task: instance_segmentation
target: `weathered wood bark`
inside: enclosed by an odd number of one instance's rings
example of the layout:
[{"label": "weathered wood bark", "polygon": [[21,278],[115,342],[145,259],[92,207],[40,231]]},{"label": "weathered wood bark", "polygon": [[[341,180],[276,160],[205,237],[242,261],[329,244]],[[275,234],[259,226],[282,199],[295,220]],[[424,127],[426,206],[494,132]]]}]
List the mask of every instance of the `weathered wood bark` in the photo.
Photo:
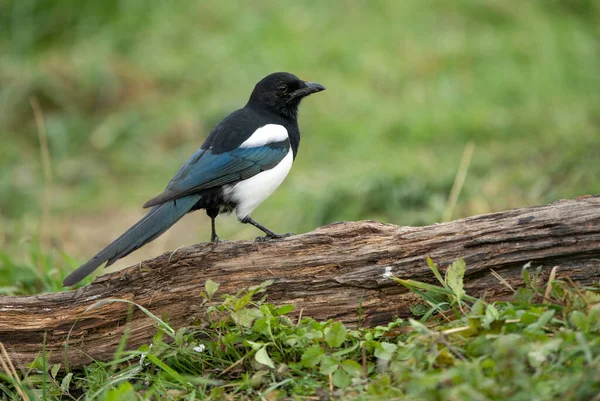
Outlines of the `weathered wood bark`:
[{"label": "weathered wood bark", "polygon": [[[69,359],[72,367],[91,361],[87,355],[102,360],[112,355],[126,326],[127,304],[110,303],[88,310],[96,302],[110,298],[132,300],[160,316],[167,314],[169,322],[177,328],[203,317],[200,292],[208,278],[220,283],[219,293],[236,293],[239,289],[271,279],[275,282],[268,290],[269,301],[275,303],[294,303],[303,314],[318,319],[335,319],[351,324],[356,322],[359,303],[362,299],[363,319],[369,325],[384,324],[395,316],[410,316],[409,306],[417,301],[415,296],[383,275],[388,271],[399,277],[429,282],[436,282],[424,260],[428,255],[442,267],[461,257],[467,262],[466,288],[469,294],[476,296],[486,294],[488,300],[506,298],[511,292],[489,273],[492,268],[514,287],[521,285],[521,267],[528,262],[543,266],[546,273],[554,266],[559,266],[559,276],[568,276],[586,285],[600,279],[600,196],[590,196],[543,206],[519,209],[473,217],[425,227],[402,227],[370,221],[331,224],[309,233],[278,241],[259,243],[245,241],[219,244],[202,244],[177,250],[121,271],[99,277],[91,284],[75,291],[20,297],[0,297],[0,338],[17,364],[27,363],[40,353],[44,332],[51,362],[62,362],[67,333],[73,328],[69,344]],[[156,331],[151,320],[136,308],[130,327],[129,347],[133,348],[149,341]]]}]

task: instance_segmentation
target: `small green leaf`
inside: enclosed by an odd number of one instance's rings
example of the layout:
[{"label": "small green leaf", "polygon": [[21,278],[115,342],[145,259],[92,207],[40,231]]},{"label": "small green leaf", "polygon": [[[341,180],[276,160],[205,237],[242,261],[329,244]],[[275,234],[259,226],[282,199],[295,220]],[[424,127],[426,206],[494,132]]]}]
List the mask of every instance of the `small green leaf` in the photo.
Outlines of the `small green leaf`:
[{"label": "small green leaf", "polygon": [[590,323],[590,332],[595,333],[597,333],[600,329],[600,304],[596,304],[589,309],[588,315],[588,319]]},{"label": "small green leaf", "polygon": [[63,392],[68,392],[70,387],[70,383],[74,373],[70,372],[62,379],[61,384],[60,386]]},{"label": "small green leaf", "polygon": [[186,335],[188,332],[187,328],[186,327],[182,327],[177,330],[175,334],[175,344],[180,345],[182,345],[186,340]]},{"label": "small green leaf", "polygon": [[309,367],[313,367],[317,365],[322,359],[324,355],[323,349],[319,346],[313,346],[306,349],[303,354],[301,358],[301,362],[303,366]]},{"label": "small green leaf", "polygon": [[60,370],[61,364],[59,363],[60,364],[55,364],[52,366],[51,373],[52,378],[56,378],[56,376],[59,370]]},{"label": "small green leaf", "polygon": [[484,328],[489,329],[491,324],[492,323],[498,319],[500,315],[499,311],[496,309],[494,305],[490,304],[489,304],[486,309],[485,315],[483,320],[483,324]]},{"label": "small green leaf", "polygon": [[477,299],[477,301],[471,306],[469,316],[472,317],[480,317],[484,315],[484,308],[486,304],[485,303],[482,299]]},{"label": "small green leaf", "polygon": [[335,322],[329,327],[325,329],[325,340],[327,344],[331,347],[338,347],[342,345],[346,339],[347,331],[343,324],[339,322]]},{"label": "small green leaf", "polygon": [[285,315],[293,311],[295,307],[291,304],[289,304],[280,307],[275,310],[275,313],[280,316],[283,315]]},{"label": "small green leaf", "polygon": [[205,290],[209,300],[210,300],[218,289],[220,285],[221,284],[217,283],[210,279],[207,279],[205,283]]},{"label": "small green leaf", "polygon": [[42,383],[47,382],[48,379],[46,375],[29,375],[24,379],[24,383],[31,386],[35,385],[39,385]]},{"label": "small green leaf", "polygon": [[266,288],[274,283],[274,280],[267,280],[257,285],[251,286],[248,289],[249,292],[260,293],[258,292],[263,292]]},{"label": "small green leaf", "polygon": [[132,400],[136,400],[135,391],[131,383],[126,381],[120,384],[118,388],[108,391],[104,399],[107,401],[127,401]]},{"label": "small green leaf", "polygon": [[589,332],[590,323],[589,319],[586,315],[586,314],[580,311],[576,310],[572,312],[571,313],[569,317],[569,321],[579,330],[585,333]]},{"label": "small green leaf", "polygon": [[529,326],[525,328],[525,332],[531,333],[535,333],[537,331],[542,330],[543,326],[544,326],[551,320],[554,315],[555,311],[553,310],[547,310],[533,323],[529,325]]},{"label": "small green leaf", "polygon": [[249,292],[238,298],[232,297],[231,300],[234,306],[234,311],[238,311],[245,308],[252,300],[253,292]]},{"label": "small green leaf", "polygon": [[520,323],[525,325],[529,325],[532,324],[537,321],[538,317],[539,317],[538,314],[534,313],[530,311],[526,311],[521,317],[520,319]]},{"label": "small green leaf", "polygon": [[337,369],[333,374],[332,377],[333,384],[337,387],[343,389],[347,387],[351,384],[351,379],[345,371],[341,369]]},{"label": "small green leaf", "polygon": [[377,358],[385,360],[391,360],[393,354],[396,350],[397,349],[397,345],[391,343],[383,342],[382,342],[379,347],[376,348],[374,353]]},{"label": "small green leaf", "polygon": [[264,316],[255,320],[252,329],[253,332],[259,334],[270,336],[271,330],[270,324],[269,317]]},{"label": "small green leaf", "polygon": [[447,287],[445,282],[442,278],[438,268],[437,266],[430,257],[427,257],[427,263],[430,268],[440,283],[441,284],[445,287]]},{"label": "small green leaf", "polygon": [[521,287],[523,288],[518,288],[513,297],[514,302],[518,304],[527,305],[531,303],[535,294],[534,295],[534,291],[530,288],[525,288]]},{"label": "small green leaf", "polygon": [[333,358],[330,356],[324,355],[321,361],[320,368],[320,373],[324,375],[327,375],[336,371],[337,370],[339,365],[337,360]]},{"label": "small green leaf", "polygon": [[547,310],[541,315],[539,320],[538,321],[540,325],[540,327],[545,325],[548,324],[554,315],[555,314],[555,310]]},{"label": "small green leaf", "polygon": [[256,352],[255,356],[255,360],[259,363],[269,367],[273,370],[275,368],[273,362],[269,356],[266,349],[266,345],[265,345],[261,348],[260,348],[258,352]]},{"label": "small green leaf", "polygon": [[361,365],[357,362],[353,360],[346,360],[341,363],[341,365],[342,369],[347,372],[350,376],[355,377],[357,378],[362,376],[363,370]]},{"label": "small green leaf", "polygon": [[323,338],[323,332],[320,330],[309,330],[311,331],[307,331],[304,336],[306,339],[310,339],[310,340]]},{"label": "small green leaf", "polygon": [[459,259],[454,261],[450,267],[446,270],[446,275],[445,280],[448,286],[453,292],[455,296],[458,303],[460,304],[463,297],[465,293],[463,286],[463,280],[466,267],[465,263],[463,259]]},{"label": "small green leaf", "polygon": [[245,342],[252,347],[253,350],[256,351],[263,347],[265,345],[262,343],[255,342],[247,340]]},{"label": "small green leaf", "polygon": [[255,319],[257,319],[263,316],[262,312],[259,309],[254,308],[250,309],[241,309],[231,313],[231,317],[235,323],[244,327],[250,328]]}]

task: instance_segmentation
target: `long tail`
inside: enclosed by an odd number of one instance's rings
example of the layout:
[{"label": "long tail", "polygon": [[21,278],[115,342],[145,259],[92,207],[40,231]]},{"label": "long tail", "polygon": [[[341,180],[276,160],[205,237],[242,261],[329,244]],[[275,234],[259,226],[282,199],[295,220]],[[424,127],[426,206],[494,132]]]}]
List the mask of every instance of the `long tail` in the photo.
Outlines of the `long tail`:
[{"label": "long tail", "polygon": [[155,239],[167,230],[187,213],[200,200],[201,195],[190,195],[155,206],[149,211],[147,215],[130,228],[123,234],[95,256],[70,274],[63,282],[63,286],[71,286],[76,284],[90,274],[106,261],[106,267],[112,264],[117,260],[126,256],[132,252]]}]

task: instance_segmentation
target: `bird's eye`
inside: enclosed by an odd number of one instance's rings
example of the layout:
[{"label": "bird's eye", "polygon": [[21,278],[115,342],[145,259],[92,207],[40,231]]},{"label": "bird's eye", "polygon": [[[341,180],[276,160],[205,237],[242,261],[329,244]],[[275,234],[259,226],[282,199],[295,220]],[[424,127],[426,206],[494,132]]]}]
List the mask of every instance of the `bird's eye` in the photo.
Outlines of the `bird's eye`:
[{"label": "bird's eye", "polygon": [[279,84],[277,88],[280,93],[286,93],[287,91],[287,85],[285,84]]}]

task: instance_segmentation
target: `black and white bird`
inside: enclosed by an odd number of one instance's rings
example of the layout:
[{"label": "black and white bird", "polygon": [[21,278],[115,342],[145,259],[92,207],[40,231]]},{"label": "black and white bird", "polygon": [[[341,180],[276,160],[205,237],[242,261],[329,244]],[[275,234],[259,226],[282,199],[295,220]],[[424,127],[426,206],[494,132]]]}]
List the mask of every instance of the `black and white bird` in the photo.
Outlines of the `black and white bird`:
[{"label": "black and white bird", "polygon": [[269,75],[256,84],[248,102],[243,108],[235,111],[218,123],[201,146],[176,173],[162,193],[145,203],[144,207],[151,207],[148,214],[90,260],[71,273],[62,283],[66,286],[71,286],[79,282],[104,263],[108,266],[155,239],[162,234],[187,213],[203,208],[211,219],[211,241],[219,242],[214,221],[219,214],[235,211],[239,222],[252,224],[266,234],[265,239],[288,236],[275,233],[252,219],[249,214],[277,189],[289,172],[298,151],[300,136],[297,118],[299,105],[302,99],[311,94],[325,90],[324,86],[316,83],[302,81],[293,74],[281,72]]}]

